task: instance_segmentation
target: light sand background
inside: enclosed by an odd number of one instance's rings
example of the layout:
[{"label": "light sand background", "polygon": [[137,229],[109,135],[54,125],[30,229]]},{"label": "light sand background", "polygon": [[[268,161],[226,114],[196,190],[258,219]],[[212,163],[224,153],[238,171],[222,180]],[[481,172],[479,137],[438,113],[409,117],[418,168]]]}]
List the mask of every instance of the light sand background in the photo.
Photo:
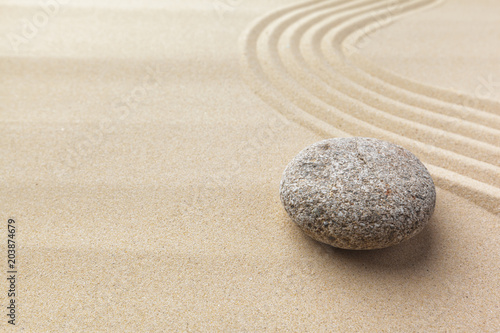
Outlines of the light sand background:
[{"label": "light sand background", "polygon": [[[62,331],[176,331],[497,332],[500,328],[500,220],[498,213],[500,112],[499,5],[496,1],[411,1],[400,4],[389,1],[350,1],[345,9],[339,1],[301,3],[293,1],[105,1],[68,1],[45,21],[38,1],[0,1],[0,141],[1,219],[15,218],[18,226],[18,330],[29,332]],[[330,136],[367,134],[405,145],[427,164],[438,185],[437,208],[429,226],[418,236],[396,247],[375,251],[346,251],[313,242],[291,223],[279,200],[278,189],[281,173],[291,158],[307,145]],[[7,282],[2,284],[2,329],[8,328],[5,312]],[[323,28],[319,15],[328,20],[350,18],[344,31],[333,20]],[[1,272],[6,275],[6,248]]]}]

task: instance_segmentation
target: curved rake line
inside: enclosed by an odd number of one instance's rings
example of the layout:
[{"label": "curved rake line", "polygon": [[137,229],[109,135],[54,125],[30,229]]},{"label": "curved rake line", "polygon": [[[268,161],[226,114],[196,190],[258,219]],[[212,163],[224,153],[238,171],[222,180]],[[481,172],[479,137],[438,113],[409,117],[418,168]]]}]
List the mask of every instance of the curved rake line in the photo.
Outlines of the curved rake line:
[{"label": "curved rake line", "polygon": [[[298,66],[297,63],[307,64],[297,53],[296,41],[289,39],[292,52],[281,53],[282,59],[289,72],[293,75],[298,82],[303,81],[307,83],[302,85],[309,88],[310,93],[323,100],[331,105],[339,105],[341,98],[338,94],[338,90],[344,94],[352,99],[356,100],[348,90],[354,90],[358,87],[352,85],[352,82],[346,81],[340,82],[343,78],[326,72],[331,72],[330,68],[321,68],[317,74],[321,76],[328,75],[328,86],[322,83],[314,84],[318,79],[314,76],[301,70],[294,70],[305,66]],[[378,117],[374,120],[379,122],[378,127],[392,127],[397,129],[401,122],[405,122],[408,127],[413,127],[430,134],[428,139],[431,143],[438,141],[442,143],[448,141],[448,150],[457,150],[456,146],[458,141],[461,145],[458,152],[461,153],[462,146],[472,146],[475,153],[468,157],[478,157],[477,151],[481,151],[485,152],[481,156],[485,162],[496,161],[496,157],[500,158],[500,148],[493,145],[476,140],[468,138],[455,134],[450,134],[440,128],[436,129],[426,126],[415,124],[407,119],[392,115],[386,115],[373,108],[364,108],[364,114],[377,112]],[[268,38],[278,39],[275,35],[280,33],[288,27],[281,26],[279,29],[274,29]],[[280,53],[273,44],[272,46],[274,52]],[[341,109],[346,109],[349,105],[340,105]],[[286,61],[293,57],[301,59],[297,60]],[[294,16],[284,22],[294,21]],[[357,118],[362,118],[365,114],[359,115],[359,112]],[[383,118],[386,120],[382,123],[378,120]],[[466,155],[472,149],[468,149],[465,154]],[[295,18],[301,18],[298,14]],[[330,10],[329,15],[334,13]],[[325,75],[320,75],[322,71]],[[436,134],[441,136],[436,138]],[[393,124],[389,126],[391,121]]]},{"label": "curved rake line", "polygon": [[[267,80],[266,76],[260,64],[257,54],[257,41],[266,27],[276,19],[294,10],[307,7],[318,2],[307,2],[298,5],[290,6],[272,13],[257,21],[247,30],[243,36],[242,43],[243,51],[241,60],[248,84],[266,101],[271,101],[273,106],[286,115],[291,116],[300,123],[309,125],[308,127],[313,129],[323,135],[334,136],[348,136],[349,134],[338,130],[332,126],[330,126],[301,110],[288,101],[282,94],[273,87],[271,82]],[[490,210],[495,211],[497,208],[498,189],[492,187],[442,168],[437,167],[432,165],[428,165],[435,177],[438,184],[445,188],[451,188],[459,189],[462,195],[468,197],[473,201]],[[269,92],[262,89],[262,87],[273,89]],[[278,97],[272,95],[273,92],[278,93]],[[479,201],[473,199],[479,197],[483,198]],[[290,113],[286,110],[291,106]],[[460,178],[460,183],[455,180]]]},{"label": "curved rake line", "polygon": [[[413,92],[402,86],[386,81],[367,72],[362,68],[358,68],[352,59],[357,59],[356,55],[362,56],[357,52],[352,50],[356,47],[351,47],[351,52],[346,51],[347,47],[338,44],[354,44],[345,42],[341,40],[336,43],[331,43],[328,33],[323,38],[321,47],[326,58],[332,67],[339,67],[339,62],[337,57],[333,56],[337,52],[342,53],[346,60],[344,60],[352,65],[343,71],[344,75],[351,77],[360,84],[380,94],[413,106],[419,107],[430,110],[434,112],[477,123],[491,128],[500,129],[500,117],[479,109],[472,110],[472,108],[467,109],[460,105]],[[348,39],[355,35],[358,39],[365,35],[365,27],[352,31],[350,35],[344,36]],[[378,25],[365,18],[367,24]],[[357,68],[358,72],[352,70],[352,68]],[[427,8],[433,6],[425,6],[422,10]],[[407,15],[407,13],[403,13],[399,16]],[[361,77],[355,80],[354,77]],[[341,65],[338,70],[342,69]],[[457,97],[456,102],[459,98]]]},{"label": "curved rake line", "polygon": [[[289,61],[293,63],[287,67],[294,69],[297,63],[301,63],[312,68],[311,72],[322,78],[329,86],[353,98],[355,90],[362,98],[358,97],[363,103],[388,113],[432,127],[439,123],[440,129],[445,128],[450,132],[492,145],[493,152],[497,149],[495,144],[500,143],[500,131],[489,127],[460,119],[455,117],[416,107],[405,104],[396,99],[379,94],[362,82],[357,82],[358,76],[347,73],[357,70],[340,62],[335,71],[342,73],[346,80],[340,82],[339,75],[333,75],[331,67],[327,65],[324,56],[320,55],[318,41],[321,37],[321,31],[330,29],[334,24],[331,9],[308,18],[303,24],[293,28],[292,34],[286,35],[284,44],[289,44],[291,52],[280,52],[285,61],[294,56],[298,59]],[[304,52],[312,55],[306,59],[299,54],[299,38],[302,34],[308,37],[300,40],[305,45]],[[325,25],[322,26],[324,18],[330,18]],[[384,82],[378,83],[382,85],[388,85]]]},{"label": "curved rake line", "polygon": [[[347,124],[356,129],[357,135],[381,137],[394,142],[398,142],[407,147],[412,147],[415,153],[428,162],[447,166],[456,172],[463,173],[475,168],[476,172],[473,177],[481,181],[487,181],[500,179],[500,169],[490,164],[433,146],[409,139],[401,135],[394,134],[387,130],[379,128],[361,119],[362,116],[354,117],[331,106],[315,96],[310,94],[303,86],[296,83],[283,66],[274,47],[281,32],[284,28],[278,19],[275,27],[270,23],[271,32],[262,33],[262,38],[265,42],[264,57],[265,61],[260,64],[266,70],[269,81],[282,91],[289,91],[294,103],[314,116],[331,124]],[[348,102],[356,104],[357,100],[351,99],[340,106],[344,109],[352,108]],[[339,101],[346,98],[336,92],[332,92]],[[440,157],[445,157],[443,161]]]},{"label": "curved rake line", "polygon": [[496,187],[474,180],[470,178],[433,165],[426,164],[426,166],[433,177],[436,186],[440,187],[463,197],[479,206],[484,208],[494,214],[500,214],[500,189]]},{"label": "curved rake line", "polygon": [[241,54],[240,61],[243,73],[247,83],[262,100],[277,110],[291,120],[319,134],[324,137],[332,136],[337,137],[348,137],[352,135],[334,127],[311,115],[293,104],[269,83],[259,63],[256,47],[260,32],[271,22],[290,11],[314,4],[325,2],[323,0],[309,1],[285,7],[272,12],[254,21],[241,36],[240,43],[243,51]]},{"label": "curved rake line", "polygon": [[[496,124],[500,129],[500,102],[477,97],[462,93],[457,93],[439,87],[421,83],[401,76],[381,67],[375,65],[370,61],[361,55],[361,53],[351,49],[354,52],[345,52],[346,47],[344,47],[344,55],[354,64],[368,74],[395,86],[405,87],[405,90],[434,99],[438,99],[453,105],[459,109],[463,109],[467,105],[475,105],[475,107],[467,107],[470,109],[478,109],[482,111],[482,115]],[[364,31],[355,31],[352,35],[348,36],[342,44],[354,45],[366,35],[382,28],[383,24],[366,25]],[[438,0],[436,5],[443,3],[443,0]]]}]

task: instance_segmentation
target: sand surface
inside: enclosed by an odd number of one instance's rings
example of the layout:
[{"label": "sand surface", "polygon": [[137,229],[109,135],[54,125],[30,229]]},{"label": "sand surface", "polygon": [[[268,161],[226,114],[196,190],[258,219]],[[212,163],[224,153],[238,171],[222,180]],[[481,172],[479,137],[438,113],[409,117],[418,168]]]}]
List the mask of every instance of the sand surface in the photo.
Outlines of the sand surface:
[{"label": "sand surface", "polygon": [[[16,329],[27,332],[64,331],[166,331],[455,332],[498,332],[500,325],[500,82],[498,2],[465,0],[355,1],[247,1],[243,0],[185,1],[69,1],[45,9],[35,0],[0,0],[0,144],[1,218],[4,224],[1,278],[7,277],[7,220],[16,219],[17,268]],[[321,139],[338,136],[372,136],[405,146],[425,162],[437,185],[437,209],[428,227],[414,238],[393,248],[374,251],[342,251],[313,241],[292,224],[279,200],[279,181],[286,164],[304,147]],[[8,329],[6,311],[8,283],[1,286],[2,329]]]}]

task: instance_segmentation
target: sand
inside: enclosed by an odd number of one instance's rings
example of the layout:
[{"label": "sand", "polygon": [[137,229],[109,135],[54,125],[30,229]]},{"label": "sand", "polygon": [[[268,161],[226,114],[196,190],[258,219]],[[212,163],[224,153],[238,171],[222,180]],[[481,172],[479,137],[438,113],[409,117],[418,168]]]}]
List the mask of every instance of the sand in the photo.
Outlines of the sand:
[{"label": "sand", "polygon": [[[328,331],[347,332],[469,331],[496,332],[500,326],[500,214],[500,66],[498,60],[498,3],[494,1],[347,1],[169,1],[72,1],[52,8],[46,16],[38,1],[0,1],[0,130],[1,220],[16,219],[17,266],[16,329],[28,332],[63,331]],[[279,180],[286,165],[303,148],[326,137],[369,136],[391,141],[412,151],[429,168],[438,188],[435,214],[422,234],[396,247],[374,251],[349,251],[332,248],[308,238],[290,221],[279,200]],[[7,281],[0,292],[3,308],[1,327],[7,330]],[[7,229],[3,232],[4,256],[1,268],[4,281],[7,275]]]}]

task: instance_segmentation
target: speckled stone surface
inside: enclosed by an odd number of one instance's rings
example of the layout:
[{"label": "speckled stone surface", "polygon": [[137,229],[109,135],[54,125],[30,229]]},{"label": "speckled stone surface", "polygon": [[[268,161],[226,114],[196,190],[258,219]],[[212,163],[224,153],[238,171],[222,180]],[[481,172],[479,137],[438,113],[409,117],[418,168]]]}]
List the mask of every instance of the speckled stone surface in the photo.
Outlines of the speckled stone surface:
[{"label": "speckled stone surface", "polygon": [[292,219],[306,234],[319,241],[344,249],[374,249],[392,246],[412,237],[422,230],[430,218],[434,210],[436,197],[435,186],[427,169],[411,152],[397,145],[376,139],[355,137],[353,138],[335,138],[318,142],[302,150],[288,165],[283,174],[280,186],[280,195],[283,205]]}]

